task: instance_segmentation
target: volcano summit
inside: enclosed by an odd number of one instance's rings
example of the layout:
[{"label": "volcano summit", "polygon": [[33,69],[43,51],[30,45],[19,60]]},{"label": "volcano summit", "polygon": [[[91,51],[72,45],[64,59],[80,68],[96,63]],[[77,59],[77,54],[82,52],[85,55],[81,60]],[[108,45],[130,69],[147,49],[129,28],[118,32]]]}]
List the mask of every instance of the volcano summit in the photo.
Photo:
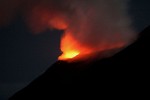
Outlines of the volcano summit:
[{"label": "volcano summit", "polygon": [[78,97],[80,94],[85,93],[91,94],[96,92],[95,89],[100,91],[105,90],[112,90],[125,91],[132,92],[128,90],[140,91],[138,90],[145,87],[148,81],[148,68],[150,65],[149,61],[150,53],[149,42],[150,44],[150,26],[140,33],[139,37],[136,41],[113,56],[108,58],[100,59],[95,58],[95,59],[89,62],[88,60],[74,62],[58,61],[51,66],[47,71],[32,82],[26,87],[11,97],[10,100],[21,100],[36,99],[43,98],[50,99],[55,95],[57,95],[56,98],[62,95],[64,96],[62,97],[68,97],[68,95],[71,95],[73,99],[73,97]]}]

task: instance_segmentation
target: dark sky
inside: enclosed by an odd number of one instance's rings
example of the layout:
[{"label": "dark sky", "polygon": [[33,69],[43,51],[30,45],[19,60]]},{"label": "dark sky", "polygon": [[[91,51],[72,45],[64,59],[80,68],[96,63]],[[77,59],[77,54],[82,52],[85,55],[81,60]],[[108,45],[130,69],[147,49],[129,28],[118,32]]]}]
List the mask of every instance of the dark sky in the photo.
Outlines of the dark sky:
[{"label": "dark sky", "polygon": [[[18,16],[7,26],[5,27],[0,27],[0,79],[0,100],[4,100],[4,98],[6,98],[11,95],[18,90],[22,88],[45,71],[50,65],[56,61],[58,56],[60,53],[59,47],[60,37],[62,35],[62,31],[54,30],[47,30],[43,32],[44,33],[38,35],[34,35],[30,32],[22,19],[22,17]],[[150,24],[150,5],[149,7],[150,1],[148,0],[131,0],[131,2],[129,12],[133,22],[133,25],[137,31],[138,33]]]}]

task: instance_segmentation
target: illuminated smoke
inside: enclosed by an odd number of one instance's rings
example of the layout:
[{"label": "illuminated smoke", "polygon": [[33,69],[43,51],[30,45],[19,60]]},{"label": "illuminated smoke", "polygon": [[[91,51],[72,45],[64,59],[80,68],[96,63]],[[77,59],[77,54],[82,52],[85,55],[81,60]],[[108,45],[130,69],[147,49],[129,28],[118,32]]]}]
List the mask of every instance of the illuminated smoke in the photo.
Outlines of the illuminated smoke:
[{"label": "illuminated smoke", "polygon": [[69,44],[73,47],[74,47],[84,52],[88,49],[89,52],[98,52],[110,49],[117,48],[130,44],[135,38],[136,36],[132,29],[130,19],[128,15],[127,9],[128,7],[128,0],[21,0],[8,0],[7,2],[5,0],[1,1],[0,14],[1,14],[0,19],[1,24],[0,25],[7,24],[15,15],[16,14],[21,14],[27,23],[29,27],[32,31],[36,33],[41,32],[48,28],[55,28],[61,30],[65,30],[64,36],[67,36],[67,34],[72,37],[76,44],[75,45]]}]

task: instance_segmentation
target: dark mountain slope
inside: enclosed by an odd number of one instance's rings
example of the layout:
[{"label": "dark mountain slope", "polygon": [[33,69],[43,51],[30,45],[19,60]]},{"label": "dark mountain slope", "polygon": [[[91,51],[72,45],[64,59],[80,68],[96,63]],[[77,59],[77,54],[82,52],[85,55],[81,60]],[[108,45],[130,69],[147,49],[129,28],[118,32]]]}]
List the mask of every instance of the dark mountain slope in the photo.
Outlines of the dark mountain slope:
[{"label": "dark mountain slope", "polygon": [[71,94],[72,98],[77,97],[82,94],[85,93],[88,95],[94,93],[98,93],[97,90],[100,91],[112,91],[112,93],[117,90],[118,92],[127,91],[131,93],[147,87],[149,76],[150,57],[150,48],[149,50],[150,44],[150,27],[147,27],[144,31],[140,33],[139,38],[135,42],[124,49],[112,57],[99,60],[100,59],[96,59],[90,62],[88,60],[84,61],[76,62],[69,63],[64,61],[58,61],[54,64],[43,74],[36,79],[26,87],[20,91],[10,98],[10,100],[19,100],[38,99],[42,98],[43,100],[52,99],[52,97],[56,97],[55,98],[59,97],[64,98],[62,97],[67,97]]}]

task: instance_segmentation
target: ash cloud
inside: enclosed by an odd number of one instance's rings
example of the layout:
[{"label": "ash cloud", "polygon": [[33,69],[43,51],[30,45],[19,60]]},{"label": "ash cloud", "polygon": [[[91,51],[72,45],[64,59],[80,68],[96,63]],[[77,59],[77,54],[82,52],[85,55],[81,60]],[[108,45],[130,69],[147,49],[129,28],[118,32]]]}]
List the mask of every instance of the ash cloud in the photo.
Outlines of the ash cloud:
[{"label": "ash cloud", "polygon": [[81,45],[83,45],[93,49],[99,51],[103,48],[108,48],[109,50],[113,46],[122,44],[125,45],[129,44],[135,39],[136,35],[132,29],[131,24],[130,18],[129,18],[127,10],[128,8],[128,0],[4,0],[0,1],[0,26],[6,25],[11,22],[16,15],[18,14],[22,15],[23,18],[31,30],[36,33],[41,32],[48,28],[52,28],[61,29],[71,32],[73,37],[75,38],[77,42],[81,43]]},{"label": "ash cloud", "polygon": [[110,49],[116,46],[126,45],[130,43],[134,40],[136,35],[132,29],[131,24],[130,18],[129,18],[127,10],[128,6],[128,1],[126,0],[82,0],[77,0],[71,5],[73,9],[74,7],[75,14],[74,12],[68,29],[79,42],[84,44],[85,45],[89,45],[87,46],[96,50],[105,49]]}]

